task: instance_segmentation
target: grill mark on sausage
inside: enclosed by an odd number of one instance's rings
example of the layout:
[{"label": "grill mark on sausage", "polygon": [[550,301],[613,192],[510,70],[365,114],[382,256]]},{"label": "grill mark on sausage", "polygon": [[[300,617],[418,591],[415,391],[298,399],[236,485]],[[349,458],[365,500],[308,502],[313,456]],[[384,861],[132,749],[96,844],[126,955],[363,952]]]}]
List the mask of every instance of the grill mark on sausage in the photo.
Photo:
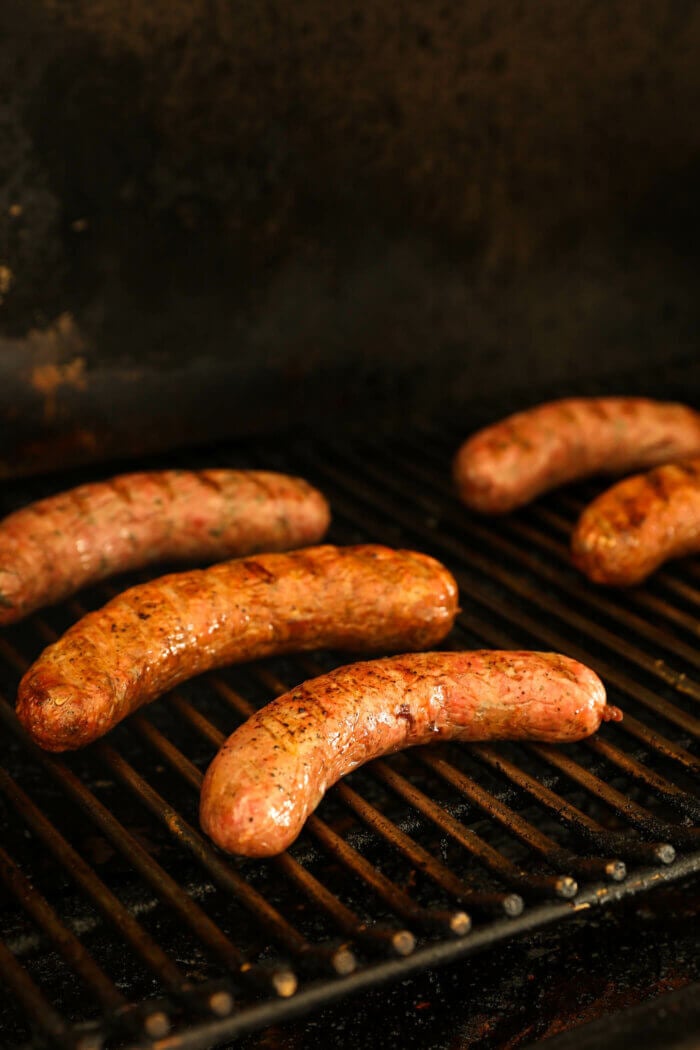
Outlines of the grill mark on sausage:
[{"label": "grill mark on sausage", "polygon": [[201,470],[195,473],[200,483],[218,493],[222,492],[223,488],[220,482],[207,471]]},{"label": "grill mark on sausage", "polygon": [[262,550],[282,550],[319,542],[329,523],[328,505],[319,492],[300,479],[274,473],[220,470],[203,472],[212,484],[197,485],[197,473],[170,471],[131,474],[79,487],[23,508],[0,522],[0,563],[9,560],[17,573],[0,606],[0,625],[13,622],[36,609],[69,596],[82,587],[122,570],[137,569],[158,560],[217,561]]},{"label": "grill mark on sausage", "polygon": [[243,564],[251,576],[267,584],[273,584],[276,580],[275,574],[265,567],[259,559],[244,559]]},{"label": "grill mark on sausage", "polygon": [[112,479],[107,483],[110,489],[126,504],[133,504],[134,498],[132,487],[124,479],[116,477]]},{"label": "grill mark on sausage", "polygon": [[[480,651],[405,655],[345,666],[306,683],[299,689],[289,692],[257,712],[230,737],[208,769],[201,792],[200,820],[205,831],[223,850],[249,856],[271,856],[290,846],[327,788],[349,772],[373,758],[408,747],[443,740],[529,739],[563,742],[580,739],[597,730],[603,717],[620,717],[616,708],[607,714],[605,690],[597,676],[585,666],[558,654]],[[266,729],[273,734],[277,747],[271,750]],[[439,707],[433,702],[438,691],[442,700]]]},{"label": "grill mark on sausage", "polygon": [[[325,648],[372,651],[425,648],[442,640],[453,625],[457,604],[457,585],[442,564],[424,554],[418,562],[411,553],[370,546],[340,548],[325,546],[283,554],[272,554],[218,564],[209,569],[169,575],[128,590],[78,622],[60,639],[46,650],[25,675],[18,690],[18,716],[41,746],[56,751],[87,744],[135,709],[182,681],[204,671],[269,655]],[[45,696],[60,688],[61,694],[74,697],[67,715],[36,716]],[[96,649],[86,659],[84,638],[93,640]],[[101,679],[107,674],[114,684],[106,692]]]},{"label": "grill mark on sausage", "polygon": [[[662,471],[656,469],[649,472],[646,476],[646,485],[653,492],[657,499],[663,503],[667,503],[669,499],[669,492],[667,484],[667,475]],[[638,513],[630,512],[628,515],[629,523],[634,527],[640,526],[646,515],[644,510],[639,504],[639,500],[634,495],[624,501],[624,506],[634,508],[636,503],[638,506]]]},{"label": "grill mark on sausage", "polygon": [[552,488],[595,473],[620,474],[700,454],[700,414],[681,404],[656,402],[641,398],[570,398],[544,404],[514,415],[476,433],[462,444],[455,457],[453,471],[460,497],[469,507],[483,513],[507,513]]},{"label": "grill mark on sausage", "polygon": [[641,582],[667,559],[700,552],[700,458],[690,461],[665,465],[626,479],[602,494],[584,510],[572,534],[571,548],[574,564],[594,582],[618,586],[631,586]]}]

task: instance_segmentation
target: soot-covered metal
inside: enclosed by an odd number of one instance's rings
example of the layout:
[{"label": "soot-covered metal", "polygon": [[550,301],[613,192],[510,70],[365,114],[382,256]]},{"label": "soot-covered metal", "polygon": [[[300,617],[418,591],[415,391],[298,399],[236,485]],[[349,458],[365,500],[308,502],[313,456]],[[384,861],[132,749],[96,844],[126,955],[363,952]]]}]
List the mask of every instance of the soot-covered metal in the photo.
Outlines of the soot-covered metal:
[{"label": "soot-covered metal", "polygon": [[698,326],[698,126],[700,21],[694,6],[667,0],[643,8],[634,0],[523,3],[516,0],[420,0],[391,11],[381,4],[232,4],[227,0],[158,0],[126,8],[121,0],[3,0],[0,23],[0,475],[270,429],[303,420],[336,426],[437,418],[480,393],[533,401],[555,383],[610,393],[621,369],[630,375],[628,392],[654,392],[647,373],[661,362],[688,363],[695,358]]}]

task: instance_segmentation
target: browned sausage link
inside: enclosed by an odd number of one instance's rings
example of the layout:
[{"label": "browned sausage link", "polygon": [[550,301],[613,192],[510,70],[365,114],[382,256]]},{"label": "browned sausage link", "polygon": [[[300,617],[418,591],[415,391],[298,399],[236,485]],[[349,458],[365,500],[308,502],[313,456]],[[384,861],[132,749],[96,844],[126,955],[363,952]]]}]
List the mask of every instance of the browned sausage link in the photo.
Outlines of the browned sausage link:
[{"label": "browned sausage link", "polygon": [[700,551],[700,458],[675,464],[664,465],[649,472],[626,479],[599,496],[582,513],[572,537],[572,558],[577,567],[594,582],[617,586],[629,586],[640,583],[666,560]]},{"label": "browned sausage link", "polygon": [[467,506],[482,513],[505,513],[528,502],[549,489],[596,473],[621,474],[700,454],[700,413],[680,404],[658,402],[640,398],[573,398],[548,403],[520,413],[476,433],[461,446],[454,460],[454,476],[460,497]]},{"label": "browned sausage link", "polygon": [[619,710],[607,707],[604,686],[591,670],[567,657],[549,653],[480,651],[412,654],[346,666],[305,683],[258,711],[228,739],[208,770],[202,789],[200,819],[205,832],[226,851],[252,856],[274,855],[290,845],[329,787],[353,769],[375,757],[414,745],[446,740],[530,739],[560,742],[580,739],[595,731],[603,718],[621,718]]},{"label": "browned sausage link", "polygon": [[440,563],[424,554],[369,545],[344,548],[325,546],[284,554],[271,554],[219,564],[208,569],[166,576],[122,593],[99,610],[82,618],[57,642],[46,649],[20,682],[17,713],[25,728],[41,746],[54,752],[83,746],[103,734],[131,712],[186,679],[216,667],[277,654],[326,647],[363,651],[418,649],[436,644],[450,631],[457,609],[457,587],[451,575]]},{"label": "browned sausage link", "polygon": [[105,482],[89,484],[27,506],[0,522],[0,624],[12,623],[40,607],[62,599],[90,583],[161,560],[215,561],[260,551],[284,550],[320,542],[329,524],[329,508],[323,496],[302,479],[261,471],[210,470],[197,472],[174,470],[124,475]]}]

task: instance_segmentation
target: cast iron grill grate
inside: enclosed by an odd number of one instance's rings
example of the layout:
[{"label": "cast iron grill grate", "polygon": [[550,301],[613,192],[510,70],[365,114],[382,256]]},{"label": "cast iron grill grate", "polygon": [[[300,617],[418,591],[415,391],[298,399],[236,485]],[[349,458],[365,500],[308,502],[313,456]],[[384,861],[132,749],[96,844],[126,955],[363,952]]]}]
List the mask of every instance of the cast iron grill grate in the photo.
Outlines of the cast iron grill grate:
[{"label": "cast iron grill grate", "polygon": [[[596,738],[575,746],[445,745],[374,762],[333,789],[290,852],[268,862],[234,861],[217,852],[198,830],[197,801],[202,774],[220,743],[250,711],[303,679],[349,660],[324,653],[231,669],[193,681],[131,719],[98,745],[61,759],[41,753],[25,740],[10,707],[19,676],[49,640],[132,579],[99,587],[4,632],[0,638],[0,818],[5,833],[0,848],[0,977],[10,991],[0,1001],[2,1045],[196,1050],[318,1006],[343,995],[490,946],[505,938],[700,869],[698,713],[700,694],[700,564],[685,560],[657,574],[646,587],[622,594],[592,588],[568,566],[566,540],[573,518],[595,488],[584,486],[558,493],[505,520],[475,520],[450,492],[449,463],[461,433],[330,443],[303,436],[171,457],[180,465],[262,466],[301,473],[327,492],[335,514],[331,540],[419,547],[443,560],[459,580],[463,610],[447,647],[509,647],[562,650],[597,669],[626,719],[604,726]],[[6,486],[3,512],[88,475]]]}]

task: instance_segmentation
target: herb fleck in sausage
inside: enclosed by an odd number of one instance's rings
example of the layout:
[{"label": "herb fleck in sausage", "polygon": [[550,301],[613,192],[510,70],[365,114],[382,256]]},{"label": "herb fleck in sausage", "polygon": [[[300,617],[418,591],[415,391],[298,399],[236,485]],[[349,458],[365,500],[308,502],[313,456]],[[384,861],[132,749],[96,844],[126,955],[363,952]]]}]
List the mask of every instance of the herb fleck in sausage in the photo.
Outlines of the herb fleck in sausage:
[{"label": "herb fleck in sausage", "polygon": [[205,832],[222,848],[233,853],[261,857],[275,854],[290,846],[330,785],[354,769],[373,758],[411,746],[445,740],[523,739],[558,742],[575,741],[596,731],[602,719],[620,719],[621,712],[606,705],[605,689],[594,672],[572,659],[553,653],[478,651],[412,654],[349,665],[305,683],[259,710],[230,737],[208,769],[201,796],[200,819]]},{"label": "herb fleck in sausage", "polygon": [[284,554],[266,554],[215,565],[207,569],[169,575],[130,589],[76,623],[62,638],[47,648],[22,679],[18,693],[17,715],[34,740],[47,750],[58,751],[80,747],[102,735],[130,713],[190,677],[219,666],[285,653],[325,647],[369,652],[427,648],[440,642],[451,628],[457,609],[457,587],[451,575],[439,562],[421,553],[367,545],[343,548],[320,546]]},{"label": "herb fleck in sausage", "polygon": [[0,521],[0,624],[12,623],[41,607],[66,598],[84,586],[119,572],[136,569],[160,560],[189,561],[215,561],[265,550],[285,550],[319,542],[327,530],[330,514],[324,496],[301,479],[263,471],[212,470],[196,471],[169,470],[124,475],[108,481],[88,484],[29,505]]},{"label": "herb fleck in sausage", "polygon": [[577,567],[595,583],[619,586],[630,586],[640,583],[668,559],[700,552],[700,458],[673,464],[663,465],[648,472],[625,479],[599,496],[583,512],[572,535],[572,558]]},{"label": "herb fleck in sausage", "polygon": [[584,477],[599,473],[617,475],[700,454],[700,413],[682,404],[657,402],[649,399],[612,397],[608,398],[572,398],[550,402],[516,414],[476,433],[461,446],[454,460],[453,473],[460,497],[467,506],[482,513],[497,514],[509,512],[553,488]]}]

